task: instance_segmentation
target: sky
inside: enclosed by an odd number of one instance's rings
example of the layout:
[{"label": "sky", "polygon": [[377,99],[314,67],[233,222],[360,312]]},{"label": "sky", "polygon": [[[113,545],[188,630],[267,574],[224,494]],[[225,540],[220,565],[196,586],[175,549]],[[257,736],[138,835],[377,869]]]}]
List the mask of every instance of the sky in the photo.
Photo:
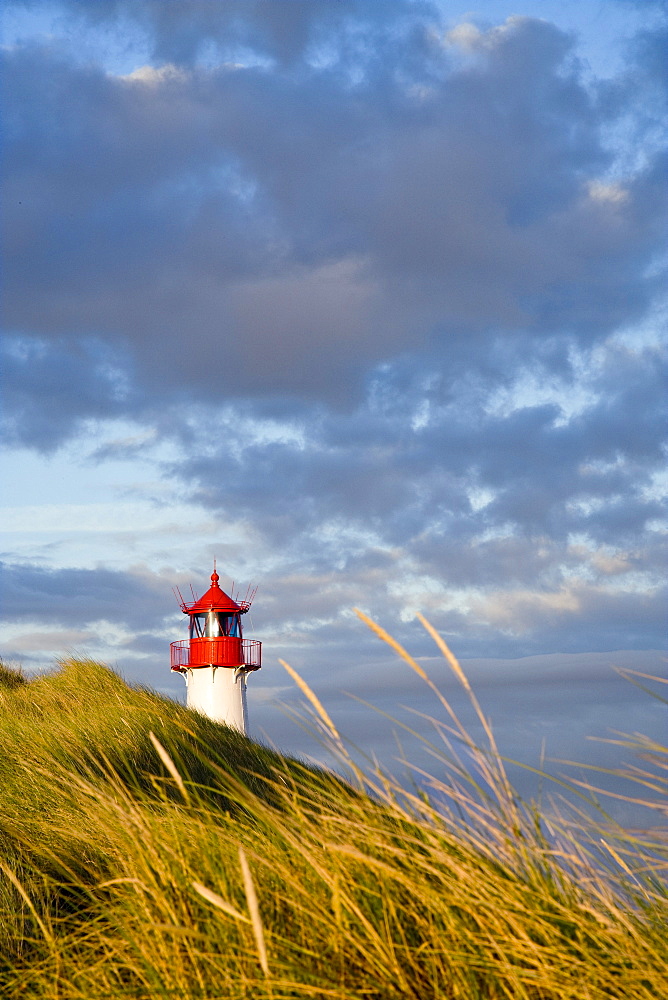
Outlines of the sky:
[{"label": "sky", "polygon": [[457,686],[415,615],[423,612],[461,659],[507,755],[536,767],[542,757],[617,764],[616,731],[665,735],[664,708],[618,673],[620,669],[665,676],[665,454],[666,12],[652,0],[482,0],[478,4],[413,0],[52,0],[7,0],[2,20],[3,162],[2,657],[39,672],[70,653],[102,659],[128,678],[183,701],[184,681],[169,671],[169,643],[186,635],[173,588],[207,590],[215,556],[225,590],[259,587],[245,633],[264,642],[263,670],[249,680],[252,734],[291,753],[318,756],[319,748],[289,715],[300,697],[277,660],[287,659],[317,692],[345,736],[390,767],[416,744],[406,725],[431,740],[439,707],[415,675],[357,619],[357,606],[405,644],[466,715]]}]

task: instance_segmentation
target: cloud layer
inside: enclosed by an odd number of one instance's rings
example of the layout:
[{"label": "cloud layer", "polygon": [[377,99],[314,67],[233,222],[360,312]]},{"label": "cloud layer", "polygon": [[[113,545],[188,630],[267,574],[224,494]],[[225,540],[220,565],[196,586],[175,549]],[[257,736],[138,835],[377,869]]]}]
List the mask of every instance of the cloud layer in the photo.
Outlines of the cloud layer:
[{"label": "cloud layer", "polygon": [[[178,18],[198,5],[173,5],[179,13],[159,15],[155,4],[136,5],[136,15],[152,18],[156,53],[175,60],[118,77],[101,66],[73,64],[53,45],[16,47],[5,56],[12,81],[7,158],[7,320],[10,328],[71,353],[90,354],[92,337],[123,356],[144,396],[286,397],[337,404],[360,397],[365,370],[405,352],[422,353],[439,368],[487,349],[498,336],[539,342],[554,334],[588,343],[644,315],[658,282],[646,273],[656,254],[666,193],[656,158],[623,180],[605,180],[615,158],[603,136],[633,106],[584,86],[570,37],[546,22],[519,17],[488,31],[455,32],[446,37],[398,4],[370,25],[358,5],[344,5],[336,19],[321,4],[289,4],[199,11],[200,41],[245,27],[270,47],[245,64],[193,65],[194,28]],[[283,59],[279,39],[297,38],[300,15],[303,36],[316,32],[321,40]],[[120,390],[107,375],[105,399],[111,413]],[[135,5],[104,5],[107,15],[131,12]]]}]

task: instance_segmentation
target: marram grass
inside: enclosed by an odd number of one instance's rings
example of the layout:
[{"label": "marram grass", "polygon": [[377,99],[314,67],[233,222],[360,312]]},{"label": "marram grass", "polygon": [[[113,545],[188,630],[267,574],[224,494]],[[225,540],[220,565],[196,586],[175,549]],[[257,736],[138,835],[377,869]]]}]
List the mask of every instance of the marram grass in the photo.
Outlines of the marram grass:
[{"label": "marram grass", "polygon": [[[485,749],[474,748],[446,700],[433,688],[445,717],[440,730],[465,745],[479,780],[448,750],[440,761],[448,770],[437,805],[421,791],[410,792],[381,771],[359,772],[317,697],[301,682],[348,781],[274,753],[147,690],[132,688],[99,663],[68,660],[55,673],[26,683],[0,668],[0,996],[72,1000],[99,998],[335,998],[339,1000],[484,1000],[664,1000],[668,995],[666,852],[659,841],[615,829],[581,829],[521,803],[509,784],[490,729]],[[646,761],[636,773],[640,798],[663,808],[665,749],[640,742]],[[478,707],[459,666],[443,643],[444,655]],[[394,647],[431,686],[420,665],[395,643]]]}]

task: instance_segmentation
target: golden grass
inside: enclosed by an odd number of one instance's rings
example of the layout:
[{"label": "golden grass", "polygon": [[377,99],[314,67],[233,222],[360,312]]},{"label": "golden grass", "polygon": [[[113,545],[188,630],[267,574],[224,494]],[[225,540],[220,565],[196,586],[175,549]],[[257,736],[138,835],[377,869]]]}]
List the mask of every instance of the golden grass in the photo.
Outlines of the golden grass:
[{"label": "golden grass", "polygon": [[[469,757],[442,756],[450,777],[432,782],[438,802],[375,770],[352,773],[352,784],[281,756],[145,690],[130,688],[105,667],[69,660],[58,673],[23,684],[0,684],[0,996],[65,1000],[101,998],[334,998],[338,1000],[502,1000],[654,1000],[668,996],[666,849],[659,838],[601,825],[541,814],[513,792],[490,730],[485,748],[474,747],[447,701],[415,660],[375,624],[369,623],[427,682]],[[639,797],[661,808],[660,749],[643,742]],[[344,745],[329,715],[305,682],[294,676],[341,759]],[[484,719],[458,662],[429,624],[424,623]],[[484,787],[465,770],[472,753]]]}]

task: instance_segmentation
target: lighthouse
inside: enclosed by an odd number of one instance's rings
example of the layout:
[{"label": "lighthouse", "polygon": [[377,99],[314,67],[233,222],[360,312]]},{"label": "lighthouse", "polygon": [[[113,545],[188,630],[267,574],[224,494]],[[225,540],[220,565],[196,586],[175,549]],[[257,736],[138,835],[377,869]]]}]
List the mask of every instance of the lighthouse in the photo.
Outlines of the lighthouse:
[{"label": "lighthouse", "polygon": [[188,605],[178,593],[182,611],[189,616],[189,639],[171,643],[171,669],[184,675],[187,687],[187,706],[214,720],[235,728],[246,736],[247,729],[246,681],[248,673],[261,668],[261,641],[243,639],[241,617],[250,610],[251,600],[235,601],[221,589],[214,563],[210,589],[199,599]]}]

